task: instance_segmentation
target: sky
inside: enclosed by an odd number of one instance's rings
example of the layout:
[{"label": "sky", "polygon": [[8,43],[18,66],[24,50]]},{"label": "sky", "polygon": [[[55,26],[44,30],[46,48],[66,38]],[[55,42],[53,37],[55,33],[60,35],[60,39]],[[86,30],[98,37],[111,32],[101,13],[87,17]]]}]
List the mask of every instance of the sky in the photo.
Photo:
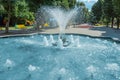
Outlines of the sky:
[{"label": "sky", "polygon": [[86,6],[90,11],[91,9],[91,8],[96,1],[97,3],[97,0],[77,0],[78,2],[81,1],[79,2],[84,2]]}]

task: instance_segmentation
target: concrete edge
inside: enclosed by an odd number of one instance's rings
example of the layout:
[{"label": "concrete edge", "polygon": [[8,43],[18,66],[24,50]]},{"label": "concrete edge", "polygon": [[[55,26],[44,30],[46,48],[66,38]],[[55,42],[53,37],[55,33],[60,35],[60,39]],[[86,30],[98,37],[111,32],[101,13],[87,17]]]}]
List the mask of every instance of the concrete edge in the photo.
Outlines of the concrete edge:
[{"label": "concrete edge", "polygon": [[[0,36],[0,38],[4,38],[15,37],[23,37],[24,36],[25,37],[35,35],[58,35],[60,33],[46,33],[36,32],[36,33],[22,34],[16,34],[6,35]],[[66,33],[64,34],[71,35],[75,35],[86,36],[92,38],[96,38],[105,39],[109,40],[107,39],[112,40],[116,42],[120,43],[120,40],[117,38],[113,38],[109,36],[95,36],[87,34],[73,33]]]}]

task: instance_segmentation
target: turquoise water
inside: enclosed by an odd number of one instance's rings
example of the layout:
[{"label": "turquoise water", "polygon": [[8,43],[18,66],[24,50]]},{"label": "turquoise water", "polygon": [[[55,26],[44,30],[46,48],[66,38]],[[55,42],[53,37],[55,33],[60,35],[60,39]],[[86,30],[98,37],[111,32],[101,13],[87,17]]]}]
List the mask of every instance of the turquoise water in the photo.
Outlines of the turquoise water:
[{"label": "turquoise water", "polygon": [[[0,80],[120,80],[120,43],[117,43],[111,40],[92,38],[84,36],[74,35],[73,38],[75,42],[70,45],[66,47],[60,48],[62,47],[53,46],[50,44],[46,46],[44,41],[44,37],[46,37],[48,41],[48,43],[51,43],[50,39],[50,35],[32,35],[34,36],[22,37],[18,37],[0,38]],[[58,41],[58,35],[53,35],[54,41]],[[72,35],[67,35],[66,37],[69,42],[70,40],[70,36]],[[80,39],[78,40],[75,39]]]}]

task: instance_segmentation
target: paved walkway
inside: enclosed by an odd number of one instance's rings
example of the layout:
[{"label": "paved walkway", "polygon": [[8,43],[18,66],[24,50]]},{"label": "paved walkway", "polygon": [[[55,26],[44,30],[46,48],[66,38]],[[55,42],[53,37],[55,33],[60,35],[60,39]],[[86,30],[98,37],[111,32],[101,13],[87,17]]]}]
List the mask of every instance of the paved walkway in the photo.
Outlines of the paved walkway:
[{"label": "paved walkway", "polygon": [[[111,28],[103,27],[94,27],[90,28],[69,28],[65,30],[65,33],[82,34],[91,36],[100,37],[110,37],[116,40],[120,40],[120,28],[119,30]],[[11,34],[5,35],[7,34],[0,34],[0,37],[7,36],[9,36],[14,35],[12,36],[17,35],[25,35],[31,33],[35,33],[50,34],[54,34],[59,33],[59,28],[51,28],[53,29],[49,28],[51,29],[42,29],[42,30],[38,32],[32,31],[20,31],[22,32],[18,31],[20,32],[16,31],[12,31]]]},{"label": "paved walkway", "polygon": [[[65,33],[71,33],[78,34],[82,34],[91,36],[100,37],[110,37],[116,40],[120,40],[120,30],[115,29],[111,28],[103,27],[94,27],[90,28],[70,28],[65,30]],[[49,34],[52,34],[59,33],[59,28],[54,28],[56,29],[47,29],[43,30],[44,31],[39,33]]]}]

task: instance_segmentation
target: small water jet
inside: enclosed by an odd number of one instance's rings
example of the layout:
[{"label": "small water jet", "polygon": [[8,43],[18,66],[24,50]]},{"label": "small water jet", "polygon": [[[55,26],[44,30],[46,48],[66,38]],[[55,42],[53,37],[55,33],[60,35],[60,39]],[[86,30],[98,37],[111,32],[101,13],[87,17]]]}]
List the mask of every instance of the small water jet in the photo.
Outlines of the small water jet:
[{"label": "small water jet", "polygon": [[74,43],[74,39],[72,34],[70,37],[70,40],[73,45]]},{"label": "small water jet", "polygon": [[49,46],[49,44],[48,40],[46,36],[44,36],[43,41],[43,42],[45,46]]},{"label": "small water jet", "polygon": [[7,66],[8,71],[9,70],[16,64],[14,62],[9,59],[7,59],[4,65],[6,68]]},{"label": "small water jet", "polygon": [[50,35],[50,41],[51,43],[55,43],[54,39],[52,35]]},{"label": "small water jet", "polygon": [[59,37],[58,36],[58,41],[57,45],[59,48],[63,48],[63,42],[61,38]]},{"label": "small water jet", "polygon": [[80,42],[79,37],[77,37],[75,43],[76,41],[76,46],[79,47],[80,47]]},{"label": "small water jet", "polygon": [[90,78],[93,79],[94,78],[94,74],[97,72],[97,68],[92,65],[88,67],[86,68],[88,69],[86,69],[89,74]]}]

